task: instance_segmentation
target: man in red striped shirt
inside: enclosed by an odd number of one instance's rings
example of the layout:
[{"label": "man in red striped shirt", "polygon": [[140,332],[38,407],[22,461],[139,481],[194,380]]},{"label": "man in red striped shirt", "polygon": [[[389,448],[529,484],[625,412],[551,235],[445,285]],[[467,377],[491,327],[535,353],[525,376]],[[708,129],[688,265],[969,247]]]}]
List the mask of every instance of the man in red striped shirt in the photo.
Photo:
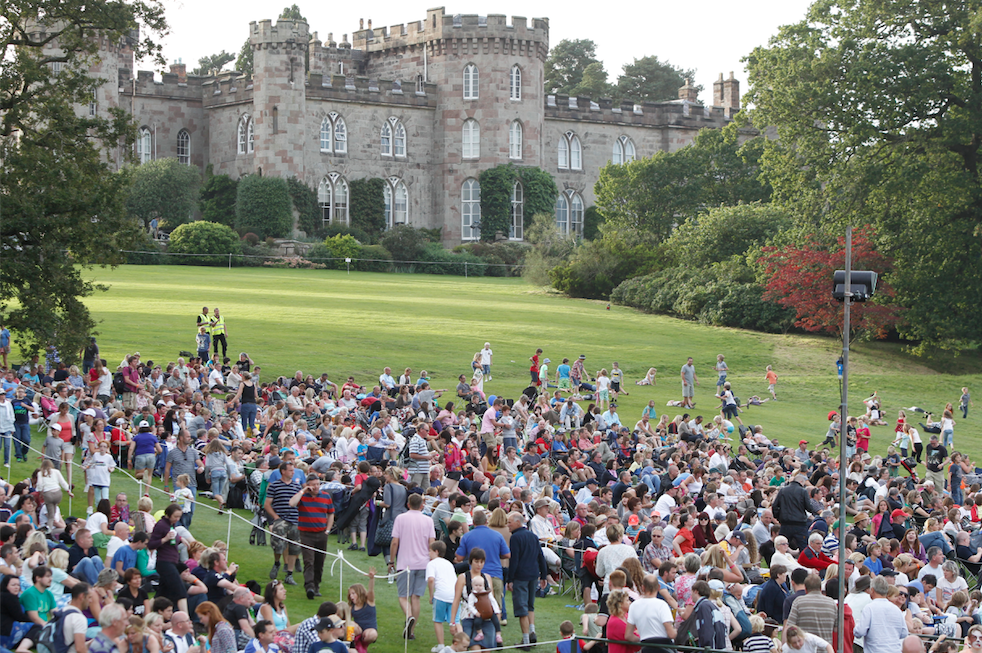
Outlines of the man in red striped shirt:
[{"label": "man in red striped shirt", "polygon": [[298,528],[300,541],[302,548],[304,584],[308,601],[322,595],[319,590],[325,561],[327,540],[334,521],[334,508],[331,495],[321,490],[321,478],[317,473],[311,473],[307,478],[304,487],[289,500],[290,505],[297,508],[299,515]]}]

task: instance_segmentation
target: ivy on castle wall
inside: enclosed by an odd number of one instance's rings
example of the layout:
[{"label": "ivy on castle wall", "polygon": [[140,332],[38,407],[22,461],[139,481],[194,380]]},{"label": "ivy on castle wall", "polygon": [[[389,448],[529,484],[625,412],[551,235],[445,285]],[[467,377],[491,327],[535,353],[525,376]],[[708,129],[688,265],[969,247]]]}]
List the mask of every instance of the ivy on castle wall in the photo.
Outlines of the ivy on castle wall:
[{"label": "ivy on castle wall", "polygon": [[269,237],[280,238],[289,236],[293,226],[292,204],[288,184],[283,178],[261,177],[257,175],[250,175],[240,179],[237,190],[235,227],[240,233],[253,232],[263,239]]},{"label": "ivy on castle wall", "polygon": [[287,183],[293,206],[298,215],[298,228],[309,236],[322,227],[318,204],[317,192],[295,177],[288,177]]},{"label": "ivy on castle wall", "polygon": [[351,228],[360,229],[368,234],[371,244],[377,243],[386,226],[384,191],[385,181],[380,178],[365,178],[353,180],[349,183],[349,214]]},{"label": "ivy on castle wall", "polygon": [[481,222],[480,227],[481,241],[494,241],[498,232],[508,235],[511,223],[511,199],[513,187],[516,180],[521,182],[523,190],[523,222],[526,226],[531,223],[533,214],[542,213],[553,213],[558,192],[555,182],[549,173],[537,167],[517,167],[512,164],[505,164],[483,171],[479,176],[481,192]]}]

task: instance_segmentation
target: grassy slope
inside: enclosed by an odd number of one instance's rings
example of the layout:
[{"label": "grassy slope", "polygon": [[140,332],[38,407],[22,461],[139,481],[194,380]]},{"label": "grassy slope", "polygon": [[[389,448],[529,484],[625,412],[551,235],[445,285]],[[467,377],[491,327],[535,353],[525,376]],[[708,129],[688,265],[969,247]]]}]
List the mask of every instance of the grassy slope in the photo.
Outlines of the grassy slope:
[{"label": "grassy slope", "polygon": [[[458,373],[469,373],[471,356],[489,340],[495,352],[494,380],[485,384],[488,392],[515,397],[527,384],[527,358],[540,346],[556,368],[562,358],[586,354],[590,372],[617,360],[627,375],[629,396],[620,398],[622,421],[633,423],[649,399],[673,417],[677,409],[664,407],[667,400],[679,398],[678,369],[692,355],[702,382],[696,393],[698,414],[713,415],[715,379],[711,369],[717,353],[725,353],[735,391],[742,397],[767,394],[763,368],[770,363],[781,376],[778,388],[780,400],[744,414],[745,421],[764,424],[765,432],[788,443],[801,439],[820,440],[826,429],[825,414],[838,403],[838,385],[834,373],[840,346],[832,340],[807,336],[776,336],[707,327],[626,309],[539,292],[518,279],[493,279],[269,269],[234,269],[155,266],[96,271],[91,278],[111,288],[87,301],[99,323],[99,343],[111,366],[132,350],[161,363],[176,359],[179,351],[193,349],[194,322],[202,305],[219,306],[227,318],[231,357],[244,350],[264,367],[263,379],[300,370],[316,374],[326,371],[338,382],[350,373],[360,382],[370,384],[387,364],[396,374],[408,365],[416,372],[427,368],[436,387],[453,389]],[[852,353],[851,405],[878,389],[890,418],[898,406],[921,405],[939,409],[945,401],[956,402],[962,385],[978,390],[980,367],[976,358],[922,360],[905,357],[894,344],[859,345]],[[266,580],[272,552],[248,546],[248,526],[234,521],[230,557],[241,565],[243,577]],[[395,590],[382,584],[377,592],[382,638],[373,650],[388,653],[403,649]],[[578,619],[565,596],[538,603],[539,639],[553,639],[562,619]],[[208,539],[226,536],[228,519],[199,512],[193,530]],[[981,441],[977,414],[956,427],[956,445],[973,452]],[[291,588],[288,603],[292,620],[308,617],[317,607]],[[426,650],[435,643],[426,604],[413,650]],[[651,366],[659,368],[658,386],[643,389],[633,384]],[[893,429],[874,428],[872,451],[884,452]],[[327,576],[324,598],[338,599],[338,578]],[[505,628],[506,644],[519,640],[516,621]],[[371,563],[364,553],[347,556],[363,570]],[[115,483],[135,497],[136,487],[117,476]],[[32,468],[15,464],[13,479],[23,478]],[[84,505],[74,502],[74,514],[84,514]],[[955,369],[965,377],[938,373]],[[382,570],[382,559],[370,560]],[[345,572],[344,585],[353,581]]]}]

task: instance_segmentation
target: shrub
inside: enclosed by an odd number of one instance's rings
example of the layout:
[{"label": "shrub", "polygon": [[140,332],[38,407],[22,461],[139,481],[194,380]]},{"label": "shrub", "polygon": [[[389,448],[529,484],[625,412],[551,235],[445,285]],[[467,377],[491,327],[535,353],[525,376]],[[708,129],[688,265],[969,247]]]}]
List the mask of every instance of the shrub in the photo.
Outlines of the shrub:
[{"label": "shrub", "polygon": [[154,217],[158,219],[160,228],[168,231],[190,220],[193,213],[197,208],[201,179],[200,172],[197,168],[180,164],[175,158],[165,158],[144,163],[131,171],[131,183],[126,203],[127,209],[130,214],[143,220],[147,226]]},{"label": "shrub", "polygon": [[526,253],[530,250],[531,246],[522,242],[503,241],[494,243],[476,242],[456,246],[453,251],[458,253],[465,252],[472,254],[488,264],[486,270],[486,276],[504,277],[515,276],[520,276]]},{"label": "shrub", "polygon": [[640,275],[658,268],[661,260],[660,250],[646,245],[630,245],[614,237],[609,237],[593,241],[586,241],[578,246],[569,260],[550,270],[550,278],[554,287],[569,296],[599,299],[605,299],[609,297],[612,290],[629,277]]},{"label": "shrub", "polygon": [[251,231],[263,238],[282,238],[290,235],[293,226],[292,203],[287,182],[281,178],[250,175],[239,180],[236,203],[236,228],[243,231]]},{"label": "shrub", "polygon": [[353,268],[361,271],[382,272],[391,272],[393,269],[392,256],[385,248],[380,245],[368,245],[362,247],[359,256],[360,260],[353,264]]},{"label": "shrub", "polygon": [[542,286],[549,285],[552,281],[550,277],[550,270],[563,263],[571,255],[575,248],[575,238],[562,235],[556,227],[555,215],[551,213],[540,213],[535,215],[531,225],[526,229],[525,238],[533,247],[526,253],[522,277],[533,284]]},{"label": "shrub", "polygon": [[161,249],[157,242],[151,238],[148,232],[141,229],[133,244],[134,252],[129,252],[125,254],[126,263],[132,265],[153,265],[162,263],[160,253]]},{"label": "shrub", "polygon": [[233,179],[227,175],[211,175],[211,165],[209,165],[206,174],[206,178],[201,190],[199,202],[202,219],[232,227],[235,227],[237,189],[238,189],[238,180]]},{"label": "shrub", "polygon": [[407,225],[396,225],[382,236],[380,243],[390,254],[397,265],[401,262],[418,260],[426,239],[422,231]]},{"label": "shrub", "polygon": [[186,254],[190,256],[174,256],[175,262],[188,265],[227,265],[229,261],[229,254],[236,255],[241,254],[241,241],[235,232],[227,226],[205,221],[198,221],[178,226],[172,231],[168,247],[168,254]]},{"label": "shrub", "polygon": [[604,221],[604,218],[596,206],[590,206],[584,211],[583,238],[586,240],[595,240],[601,236],[600,228]]},{"label": "shrub", "polygon": [[[239,259],[242,266],[251,267],[257,267],[262,266],[274,256],[273,249],[264,243],[259,243],[252,245],[246,241],[242,243],[242,252],[243,256]],[[233,258],[233,266],[237,261]]]},{"label": "shrub", "polygon": [[696,218],[691,218],[677,228],[668,240],[668,250],[680,266],[706,266],[726,259],[733,255],[744,255],[749,249],[759,247],[791,226],[791,220],[786,211],[774,205],[749,204],[745,205],[718,207],[701,214]]},{"label": "shrub", "polygon": [[331,224],[318,229],[311,235],[319,242],[333,236],[349,234],[355,238],[360,243],[369,243],[371,240],[369,235],[363,230],[357,227],[351,227],[335,224]]},{"label": "shrub", "polygon": [[432,262],[419,266],[418,271],[426,273],[466,276],[484,276],[487,267],[485,263],[472,254],[466,252],[460,253],[451,252],[438,243],[427,243],[422,249],[419,259],[421,261]]},{"label": "shrub", "polygon": [[330,256],[337,260],[331,261],[324,261],[328,266],[337,269],[347,269],[347,264],[344,258],[358,258],[361,250],[361,246],[355,238],[349,234],[342,235],[340,234],[324,240],[324,244],[327,250],[331,252]]},{"label": "shrub", "polygon": [[247,244],[254,247],[258,245],[261,241],[258,235],[251,232],[247,232],[242,238]]}]

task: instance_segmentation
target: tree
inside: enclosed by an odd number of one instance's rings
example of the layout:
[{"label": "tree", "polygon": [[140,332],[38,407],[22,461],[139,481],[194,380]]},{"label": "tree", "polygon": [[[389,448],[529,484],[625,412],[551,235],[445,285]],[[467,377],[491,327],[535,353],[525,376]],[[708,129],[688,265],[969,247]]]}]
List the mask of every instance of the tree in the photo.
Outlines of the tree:
[{"label": "tree", "polygon": [[719,206],[699,215],[697,219],[691,218],[677,228],[667,242],[667,252],[675,261],[676,265],[684,267],[704,267],[717,262],[721,262],[735,255],[743,256],[751,250],[766,245],[771,238],[791,227],[792,221],[787,211],[777,205],[756,203],[734,206]]},{"label": "tree", "polygon": [[254,74],[254,54],[249,39],[247,38],[240,50],[236,62],[236,70],[241,73],[250,76]]},{"label": "tree", "polygon": [[[674,66],[667,62],[662,62],[655,56],[646,56],[623,66],[623,75],[618,77],[617,86],[618,97],[639,102],[653,102],[678,99],[678,90],[684,85],[686,79],[695,79],[695,69],[683,70]],[[699,92],[703,87],[698,86]]]},{"label": "tree", "polygon": [[584,69],[581,82],[575,86],[569,95],[597,98],[611,97],[614,93],[615,88],[607,82],[608,75],[600,61],[591,63]]},{"label": "tree", "polygon": [[284,7],[279,16],[279,19],[284,20],[293,20],[307,22],[307,19],[302,14],[297,4],[294,4],[288,7]]},{"label": "tree", "polygon": [[568,259],[575,249],[576,241],[574,236],[561,234],[556,224],[555,213],[551,212],[535,214],[531,223],[526,230],[524,239],[533,246],[526,254],[522,277],[534,285],[546,286],[551,284],[550,271]]},{"label": "tree", "polygon": [[[764,298],[796,311],[796,326],[810,332],[824,332],[842,337],[843,305],[831,297],[831,281],[835,270],[843,269],[845,261],[844,236],[838,239],[836,247],[810,236],[801,246],[765,247],[759,263],[762,267],[761,277],[765,280]],[[894,291],[888,282],[882,281],[877,284],[877,292],[872,301],[851,304],[851,332],[867,337],[883,338],[900,323],[901,308],[892,303]],[[892,270],[892,259],[878,252],[873,243],[874,232],[868,227],[854,232],[852,245],[853,269],[872,270],[882,274]]]},{"label": "tree", "polygon": [[572,40],[564,39],[552,48],[545,64],[545,88],[547,93],[573,95],[576,88],[583,80],[584,73],[589,65],[593,63],[600,63],[596,56],[596,44],[590,39],[580,39]]},{"label": "tree", "polygon": [[380,178],[365,178],[351,181],[349,186],[350,190],[350,204],[349,209],[350,223],[353,228],[360,229],[369,235],[371,241],[363,244],[376,243],[385,230],[386,224],[384,191],[386,182]]},{"label": "tree", "polygon": [[192,71],[192,75],[205,76],[211,74],[211,70],[220,71],[228,64],[236,59],[235,55],[223,50],[219,53],[203,57],[198,60],[199,66]]},{"label": "tree", "polygon": [[[37,353],[51,345],[59,350],[64,360],[73,361],[96,326],[82,299],[99,288],[82,276],[90,266],[119,264],[125,260],[122,252],[138,243],[139,224],[126,213],[125,200],[130,175],[113,171],[117,143],[128,153],[136,132],[122,109],[100,110],[95,117],[77,107],[86,106],[103,80],[89,76],[90,67],[97,64],[98,42],[126,42],[141,57],[163,64],[157,39],[166,29],[163,7],[155,0],[139,0],[124,3],[105,0],[64,0],[57,2],[6,0],[0,11],[0,45],[3,64],[0,79],[0,206],[0,312],[24,355]],[[142,39],[135,41],[130,34],[140,25]]]},{"label": "tree", "polygon": [[760,129],[773,129],[778,138],[768,141],[763,158],[763,172],[774,187],[775,199],[788,207],[800,224],[820,232],[840,233],[846,223],[874,225],[880,249],[896,261],[891,278],[898,303],[908,309],[900,334],[928,346],[958,348],[978,345],[982,312],[982,187],[979,167],[982,151],[982,33],[978,30],[979,2],[885,2],[878,0],[829,0],[814,4],[803,22],[782,28],[766,47],[756,48],[747,59],[750,83],[747,119]]},{"label": "tree", "polygon": [[201,178],[197,168],[179,163],[177,159],[167,158],[144,163],[132,169],[130,186],[126,203],[127,210],[146,225],[154,218],[158,219],[160,228],[170,230],[190,220],[197,207]]},{"label": "tree", "polygon": [[202,218],[204,220],[234,227],[235,223],[238,181],[226,175],[213,175],[211,164],[206,171],[206,178],[201,190],[199,202]]},{"label": "tree", "polygon": [[293,227],[292,203],[287,182],[281,178],[250,175],[241,179],[238,184],[236,203],[236,220],[235,227],[240,233],[251,232],[263,239],[268,237],[281,238],[289,235]]}]

